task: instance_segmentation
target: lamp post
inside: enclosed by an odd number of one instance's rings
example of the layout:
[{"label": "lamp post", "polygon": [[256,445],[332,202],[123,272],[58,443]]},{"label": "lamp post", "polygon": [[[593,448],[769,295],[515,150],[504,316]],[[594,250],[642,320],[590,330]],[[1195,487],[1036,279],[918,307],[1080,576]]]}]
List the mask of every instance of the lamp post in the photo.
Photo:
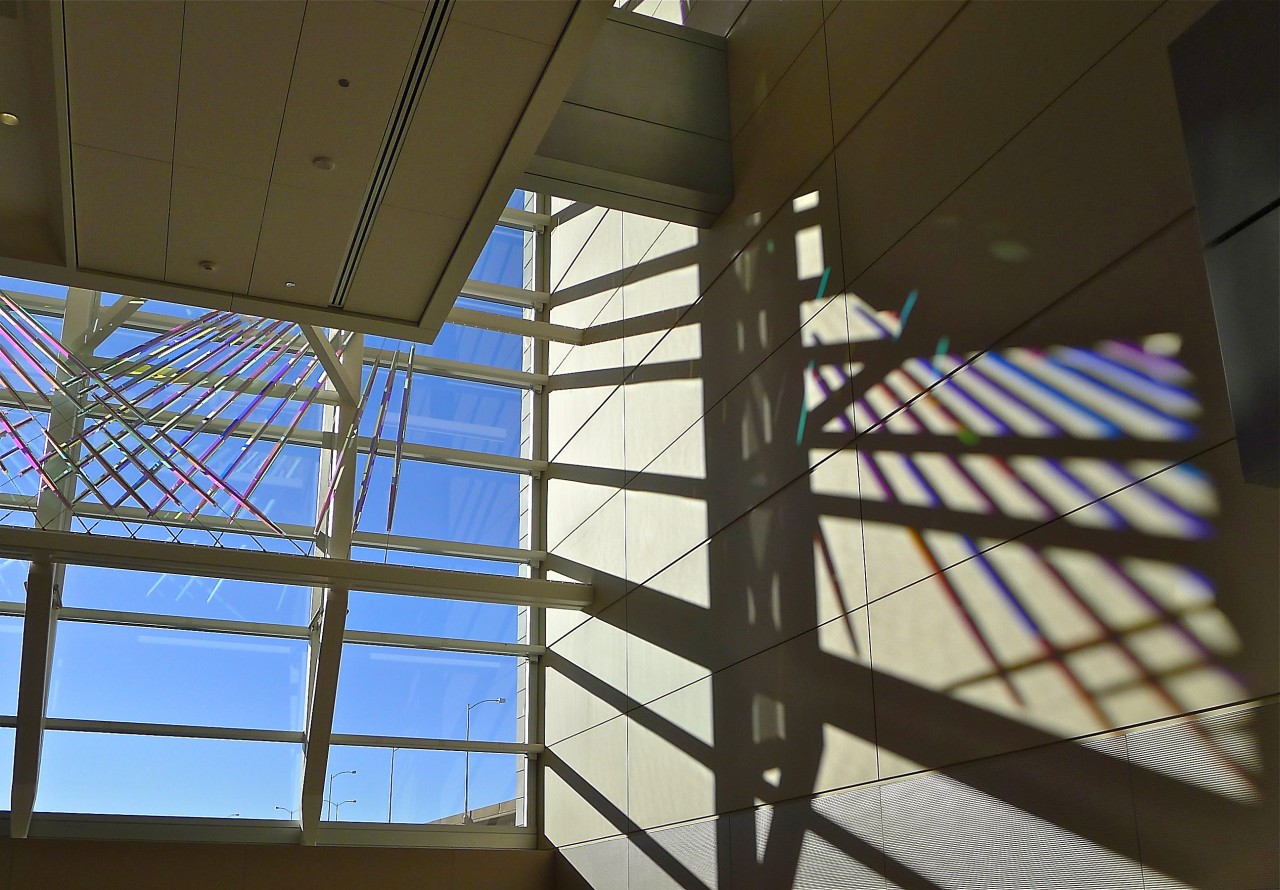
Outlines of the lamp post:
[{"label": "lamp post", "polygon": [[297,809],[291,809],[279,806],[275,806],[274,809],[277,810],[287,812],[290,820],[294,820],[294,815]]},{"label": "lamp post", "polygon": [[343,805],[351,803],[352,804],[357,803],[358,800],[352,799],[336,802],[331,802],[332,804],[334,815],[334,821],[336,821],[338,817],[338,809]]},{"label": "lamp post", "polygon": [[393,747],[390,750],[390,775],[388,801],[388,815],[387,819],[388,823],[392,823],[392,807],[394,788],[394,773],[395,755],[399,748]]},{"label": "lamp post", "polygon": [[329,817],[331,821],[334,817],[334,806],[332,802],[332,788],[333,780],[339,776],[349,774],[354,775],[358,772],[355,770],[348,770],[336,773],[329,776],[329,789],[328,793],[329,809]]},{"label": "lamp post", "polygon": [[[464,781],[464,805],[463,824],[471,824],[469,805],[469,762],[470,752],[468,748],[465,752]],[[484,703],[493,703],[504,704],[507,700],[503,697],[487,699],[468,704],[466,715],[466,741],[470,742],[470,716],[472,708]]]}]

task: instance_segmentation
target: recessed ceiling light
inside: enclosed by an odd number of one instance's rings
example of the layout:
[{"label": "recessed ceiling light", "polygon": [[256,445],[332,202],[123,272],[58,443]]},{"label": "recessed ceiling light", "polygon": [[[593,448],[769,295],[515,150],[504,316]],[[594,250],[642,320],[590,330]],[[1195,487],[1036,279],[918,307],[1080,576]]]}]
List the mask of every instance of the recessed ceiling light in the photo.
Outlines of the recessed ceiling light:
[{"label": "recessed ceiling light", "polygon": [[335,162],[331,157],[325,156],[318,156],[312,159],[313,166],[323,171],[329,171],[335,168]]},{"label": "recessed ceiling light", "polygon": [[0,124],[12,127],[18,125],[20,121],[17,115],[6,112],[0,114]]},{"label": "recessed ceiling light", "polygon": [[346,78],[340,78],[337,82],[340,87],[344,88],[348,88],[350,85],[350,81]]},{"label": "recessed ceiling light", "polygon": [[207,260],[203,260],[198,263],[199,268],[207,272],[215,271],[217,267],[213,261]]},{"label": "recessed ceiling light", "polygon": [[284,282],[286,288],[292,288],[296,287],[296,283],[291,280]]}]

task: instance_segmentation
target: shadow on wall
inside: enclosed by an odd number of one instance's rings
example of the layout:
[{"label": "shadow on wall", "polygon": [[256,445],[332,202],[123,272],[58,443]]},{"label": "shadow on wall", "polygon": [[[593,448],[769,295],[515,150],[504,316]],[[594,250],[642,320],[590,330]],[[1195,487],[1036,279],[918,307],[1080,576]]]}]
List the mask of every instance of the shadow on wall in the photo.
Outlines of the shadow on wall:
[{"label": "shadow on wall", "polygon": [[[626,286],[624,320],[590,328],[586,342],[641,344],[623,367],[576,371],[557,377],[558,389],[595,387],[625,375],[628,449],[640,424],[670,425],[639,410],[662,403],[666,415],[694,418],[640,467],[593,467],[567,447],[551,472],[560,481],[625,488],[627,558],[620,576],[574,561],[573,547],[554,547],[549,569],[592,582],[605,594],[597,618],[627,635],[625,680],[611,683],[581,650],[553,643],[546,666],[628,722],[622,801],[578,765],[571,739],[548,749],[547,778],[587,805],[619,838],[562,848],[562,886],[724,888],[789,887],[1192,887],[1210,889],[1276,887],[1277,705],[1221,710],[1172,724],[1153,721],[1275,694],[1275,500],[1239,484],[1233,443],[1219,432],[1220,374],[1207,309],[1117,307],[1115,291],[1169,252],[1195,251],[1194,222],[1184,216],[1096,281],[1014,317],[991,337],[989,318],[949,332],[939,324],[947,296],[904,289],[889,307],[839,287],[838,240],[822,230],[821,193],[809,192],[769,222],[732,267],[676,304],[650,308],[644,282],[699,264],[701,246],[692,243],[559,293],[564,302]],[[998,263],[1026,263],[1029,248],[1005,237],[987,246]],[[633,563],[667,537],[688,541],[647,569]],[[942,243],[973,237],[960,221],[935,233]]]}]

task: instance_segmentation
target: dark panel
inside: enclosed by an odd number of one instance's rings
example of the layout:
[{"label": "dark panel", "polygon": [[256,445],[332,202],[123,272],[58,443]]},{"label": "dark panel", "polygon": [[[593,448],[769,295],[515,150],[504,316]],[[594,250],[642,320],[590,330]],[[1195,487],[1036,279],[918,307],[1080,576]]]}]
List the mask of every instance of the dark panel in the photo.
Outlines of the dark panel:
[{"label": "dark panel", "polygon": [[1187,885],[1215,890],[1247,890],[1280,887],[1280,862],[1277,855],[1277,839],[1280,835],[1280,798],[1277,781],[1277,738],[1280,734],[1280,705],[1270,705],[1254,710],[1205,717],[1198,720],[1131,733],[1127,740],[1133,771],[1133,787],[1148,890],[1173,890]]},{"label": "dark panel", "polygon": [[1280,253],[1280,209],[1275,209],[1206,252],[1206,263],[1240,457],[1245,481],[1280,487]]},{"label": "dark panel", "polygon": [[1170,45],[1170,58],[1204,242],[1209,243],[1280,198],[1280,4],[1272,0],[1223,0]]}]

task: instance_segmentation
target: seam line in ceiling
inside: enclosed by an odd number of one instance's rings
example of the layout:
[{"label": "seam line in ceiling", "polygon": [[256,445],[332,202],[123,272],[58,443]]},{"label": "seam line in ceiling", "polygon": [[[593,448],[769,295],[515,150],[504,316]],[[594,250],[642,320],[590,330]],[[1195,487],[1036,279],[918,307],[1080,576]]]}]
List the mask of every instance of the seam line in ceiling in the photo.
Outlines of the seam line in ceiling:
[{"label": "seam line in ceiling", "polygon": [[389,186],[426,82],[443,37],[454,0],[436,0],[424,18],[412,60],[401,85],[374,167],[329,305],[335,308],[343,308],[353,282],[383,199]]}]

